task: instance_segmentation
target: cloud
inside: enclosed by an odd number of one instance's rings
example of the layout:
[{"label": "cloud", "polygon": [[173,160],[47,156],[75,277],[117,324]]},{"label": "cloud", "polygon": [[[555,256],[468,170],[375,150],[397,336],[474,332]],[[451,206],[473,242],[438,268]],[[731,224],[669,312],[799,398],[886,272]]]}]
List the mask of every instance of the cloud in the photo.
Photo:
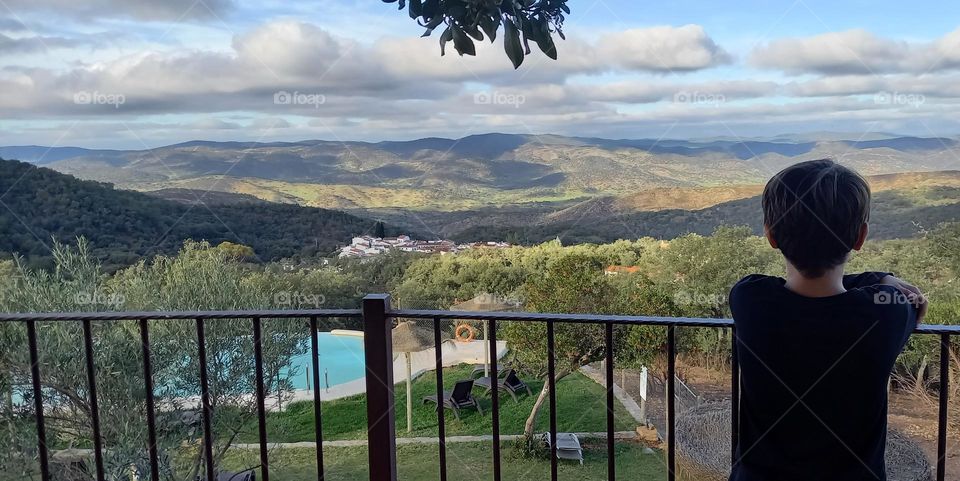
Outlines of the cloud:
[{"label": "cloud", "polygon": [[95,35],[83,36],[71,38],[58,36],[44,36],[38,35],[18,37],[12,37],[0,33],[0,55],[11,54],[43,53],[53,49],[66,49],[84,46],[96,46],[101,45],[105,42],[102,37]]},{"label": "cloud", "polygon": [[5,0],[4,5],[11,11],[19,15],[32,12],[47,13],[65,17],[86,18],[124,17],[150,21],[171,21],[191,19],[215,18],[228,12],[234,7],[234,0],[82,0]]},{"label": "cloud", "polygon": [[601,61],[630,70],[660,71],[690,71],[703,69],[732,62],[732,56],[717,45],[700,25],[687,25],[680,27],[665,26],[641,29],[633,29],[602,36],[595,48]]},{"label": "cloud", "polygon": [[[464,92],[466,82],[486,83],[497,86],[559,84],[572,75],[640,71],[660,73],[674,67],[683,71],[708,67],[727,58],[699,26],[663,27],[603,35],[596,44],[579,38],[564,43],[560,62],[531,57],[519,74],[512,69],[499,44],[483,44],[477,57],[460,58],[453,54],[440,58],[435,39],[382,37],[370,45],[334,35],[315,25],[298,21],[280,20],[266,23],[245,33],[235,35],[227,50],[142,51],[103,61],[73,67],[69,70],[13,67],[0,74],[0,83],[8,83],[17,94],[0,99],[0,111],[14,116],[173,113],[238,111],[295,112],[307,115],[323,115],[314,103],[276,103],[273,95],[280,91],[323,97],[325,112],[362,106],[378,111],[396,109],[396,103],[441,100]],[[122,109],[112,105],[78,104],[72,100],[77,93],[124,95]],[[632,42],[650,42],[649,48],[637,48]],[[376,102],[387,103],[383,109]]]},{"label": "cloud", "polygon": [[914,43],[883,38],[865,30],[857,29],[840,32],[832,32],[805,38],[793,38],[777,40],[753,50],[750,60],[751,64],[762,68],[779,70],[792,74],[812,73],[830,75],[879,74],[896,73],[924,73],[956,69],[960,68],[960,28],[933,42],[925,43]]}]

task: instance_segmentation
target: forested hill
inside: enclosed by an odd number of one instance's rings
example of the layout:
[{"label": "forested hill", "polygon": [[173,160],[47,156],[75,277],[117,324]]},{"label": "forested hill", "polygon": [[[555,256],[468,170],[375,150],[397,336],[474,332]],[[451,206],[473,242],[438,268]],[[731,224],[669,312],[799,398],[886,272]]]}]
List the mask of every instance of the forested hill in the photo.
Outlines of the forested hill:
[{"label": "forested hill", "polygon": [[77,236],[85,236],[107,268],[131,264],[144,256],[176,252],[185,239],[206,240],[215,244],[226,241],[247,245],[253,248],[259,260],[266,261],[295,256],[332,252],[339,244],[348,243],[353,235],[374,231],[375,221],[336,211],[292,205],[260,203],[233,203],[228,205],[205,202],[188,204],[166,200],[133,191],[117,190],[108,184],[82,180],[48,169],[17,161],[0,160],[0,256],[7,257],[14,252],[28,258],[31,263],[43,264],[49,261],[49,247],[53,239],[71,243]]}]

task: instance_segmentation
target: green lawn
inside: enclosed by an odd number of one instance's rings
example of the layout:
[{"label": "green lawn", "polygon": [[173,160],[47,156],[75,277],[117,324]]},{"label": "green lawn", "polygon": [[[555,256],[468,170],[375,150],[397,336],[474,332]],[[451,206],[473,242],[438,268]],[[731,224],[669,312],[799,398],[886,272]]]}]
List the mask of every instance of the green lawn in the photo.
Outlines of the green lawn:
[{"label": "green lawn", "polygon": [[[492,479],[492,448],[490,443],[459,443],[447,445],[449,479],[463,481]],[[643,445],[624,442],[616,445],[616,470],[620,479],[638,479],[657,481],[666,479],[662,452],[643,453]],[[408,445],[398,447],[398,478],[405,481],[438,480],[439,453],[437,445]],[[284,449],[271,452],[271,481],[298,481],[316,478],[315,452],[309,449]],[[367,456],[366,448],[324,448],[325,462],[325,480],[331,481],[368,479]],[[559,466],[559,480],[607,480],[606,450],[604,445],[585,444],[585,464],[581,466],[574,462],[562,461]],[[504,480],[541,481],[550,477],[550,463],[546,458],[520,459],[512,457],[510,447],[505,444],[502,448],[502,474]],[[225,468],[238,470],[259,464],[255,450],[243,452],[234,449],[224,464]]]},{"label": "green lawn", "polygon": [[[559,432],[597,432],[606,430],[605,389],[580,373],[574,373],[557,383],[557,415]],[[323,440],[366,439],[366,408],[364,394],[322,403]],[[422,398],[435,393],[436,377],[432,371],[415,380],[413,386],[413,433],[408,433],[406,427],[406,392],[404,384],[398,384],[396,389],[397,429],[398,436],[436,436],[438,423],[433,405],[422,405]],[[313,402],[292,403],[284,412],[269,413],[267,419],[269,442],[315,441]],[[534,403],[535,397],[544,384],[540,381],[527,380],[535,396],[522,395],[516,403],[507,395],[502,393],[500,405],[500,429],[502,434],[520,434]],[[459,421],[447,409],[446,424],[446,435],[478,435],[491,433],[491,403],[489,397],[480,397],[484,412],[482,416],[474,410],[464,410]],[[615,418],[617,431],[632,431],[637,426],[620,403],[616,401]],[[444,383],[449,390],[457,380],[469,377],[471,369],[468,365],[444,369]],[[257,427],[254,419],[237,441],[244,443],[257,443]],[[549,408],[546,402],[538,417],[536,429],[541,432],[548,430]],[[475,389],[475,395],[479,396],[481,390]]]}]

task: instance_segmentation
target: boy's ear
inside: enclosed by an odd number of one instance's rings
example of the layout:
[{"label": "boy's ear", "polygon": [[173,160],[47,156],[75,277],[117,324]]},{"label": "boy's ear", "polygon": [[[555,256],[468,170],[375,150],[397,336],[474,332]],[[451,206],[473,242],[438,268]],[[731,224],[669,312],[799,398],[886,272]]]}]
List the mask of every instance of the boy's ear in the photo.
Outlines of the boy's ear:
[{"label": "boy's ear", "polygon": [[771,231],[769,227],[770,226],[764,225],[764,235],[768,241],[768,242],[772,248],[777,249],[778,249],[778,246],[776,241],[773,237]]},{"label": "boy's ear", "polygon": [[853,247],[853,250],[857,251],[861,250],[862,247],[866,240],[869,233],[869,228],[868,223],[865,223],[861,226],[858,238]]}]

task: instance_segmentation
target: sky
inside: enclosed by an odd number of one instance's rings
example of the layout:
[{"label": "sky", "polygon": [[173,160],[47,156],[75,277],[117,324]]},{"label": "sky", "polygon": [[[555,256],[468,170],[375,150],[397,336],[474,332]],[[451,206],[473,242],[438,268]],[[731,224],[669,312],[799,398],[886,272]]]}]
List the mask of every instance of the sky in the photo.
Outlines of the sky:
[{"label": "sky", "polygon": [[953,1],[715,1],[571,0],[557,62],[535,51],[515,72],[499,41],[478,46],[478,57],[440,56],[437,36],[420,39],[423,29],[394,5],[375,0],[263,1],[225,0],[0,0],[0,144],[142,149],[192,140],[291,141],[308,139],[377,141],[440,137],[456,138],[488,132],[650,139],[765,138],[785,134],[841,132],[853,140],[884,132],[929,137],[960,135],[960,16]]}]

